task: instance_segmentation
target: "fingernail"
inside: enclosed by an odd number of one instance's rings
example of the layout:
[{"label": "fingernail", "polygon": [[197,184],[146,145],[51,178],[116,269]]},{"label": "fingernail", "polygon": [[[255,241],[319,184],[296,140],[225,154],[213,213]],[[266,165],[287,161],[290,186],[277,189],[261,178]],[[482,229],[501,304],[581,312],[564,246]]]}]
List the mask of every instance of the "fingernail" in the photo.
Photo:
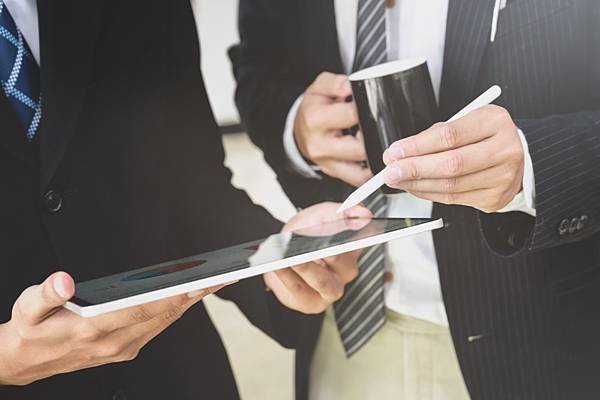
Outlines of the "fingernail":
[{"label": "fingernail", "polygon": [[59,296],[63,299],[68,299],[69,297],[69,293],[68,293],[63,281],[62,277],[58,277],[54,279],[53,285],[54,289]]},{"label": "fingernail", "polygon": [[391,165],[386,168],[385,177],[387,182],[394,182],[399,181],[402,177],[402,172],[400,167],[396,165]]},{"label": "fingernail", "polygon": [[389,156],[393,159],[401,159],[405,157],[405,153],[400,143],[396,142],[397,143],[394,143],[389,147],[387,151]]}]

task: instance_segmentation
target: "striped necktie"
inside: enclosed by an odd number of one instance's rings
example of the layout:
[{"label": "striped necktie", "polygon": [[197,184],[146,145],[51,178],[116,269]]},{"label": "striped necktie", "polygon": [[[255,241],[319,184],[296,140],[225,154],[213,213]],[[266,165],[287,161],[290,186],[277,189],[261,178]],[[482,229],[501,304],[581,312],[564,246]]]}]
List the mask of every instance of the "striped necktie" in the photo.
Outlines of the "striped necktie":
[{"label": "striped necktie", "polygon": [[28,140],[32,141],[37,132],[42,114],[40,87],[39,68],[19,29],[16,25],[3,0],[0,0],[0,85],[24,130]]},{"label": "striped necktie", "polygon": [[[345,295],[334,305],[335,316],[342,343],[349,358],[356,352],[385,324],[384,279],[385,267],[384,263],[385,251],[385,245],[381,244],[368,249],[359,259],[359,276],[346,287]],[[387,60],[386,22],[385,0],[359,0],[357,19],[357,45],[355,59],[353,67],[354,71],[380,64]],[[377,192],[364,203],[371,211],[375,217],[385,217],[386,205],[386,199],[383,193]]]}]

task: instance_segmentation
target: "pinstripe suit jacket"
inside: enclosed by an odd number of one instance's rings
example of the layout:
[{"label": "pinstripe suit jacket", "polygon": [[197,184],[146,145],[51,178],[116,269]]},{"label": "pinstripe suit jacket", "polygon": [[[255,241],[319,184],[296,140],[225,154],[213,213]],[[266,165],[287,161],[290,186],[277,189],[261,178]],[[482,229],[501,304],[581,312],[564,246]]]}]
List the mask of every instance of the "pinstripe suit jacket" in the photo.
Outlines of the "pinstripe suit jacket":
[{"label": "pinstripe suit jacket", "polygon": [[[489,42],[494,0],[450,0],[439,120],[449,116],[493,83],[500,84],[505,91],[498,104],[507,108],[528,139],[535,172],[537,219],[519,213],[486,215],[468,207],[435,205],[433,214],[448,221],[447,229],[436,232],[434,237],[444,297],[456,349],[468,389],[474,399],[588,399],[600,397],[600,387],[596,382],[600,369],[596,362],[600,357],[600,326],[597,309],[600,305],[600,53],[597,46],[600,39],[600,2],[596,0],[512,0],[501,13],[495,43]],[[292,103],[322,70],[342,73],[332,0],[240,0],[241,43],[230,52],[239,86],[236,100],[245,125],[253,139],[263,150],[288,195],[300,207],[325,199],[340,199],[341,183],[328,179],[318,181],[299,178],[289,169],[281,139],[286,116]],[[298,350],[297,371],[299,397],[305,396],[306,373],[316,337],[314,332],[306,336],[305,345]]]}]

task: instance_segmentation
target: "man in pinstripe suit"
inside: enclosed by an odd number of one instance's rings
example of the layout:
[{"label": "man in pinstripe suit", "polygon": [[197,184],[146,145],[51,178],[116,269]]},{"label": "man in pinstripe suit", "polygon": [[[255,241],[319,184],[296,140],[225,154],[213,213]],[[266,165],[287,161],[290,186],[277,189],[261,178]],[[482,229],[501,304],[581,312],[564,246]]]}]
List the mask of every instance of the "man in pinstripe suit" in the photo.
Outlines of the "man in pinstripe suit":
[{"label": "man in pinstripe suit", "polygon": [[[600,325],[596,309],[600,299],[600,55],[598,51],[600,4],[595,0],[446,0],[423,2],[404,0],[383,3],[375,0],[241,0],[240,5],[241,44],[230,51],[238,81],[237,104],[250,136],[263,150],[289,197],[301,208],[324,199],[340,200],[350,185],[358,186],[371,175],[360,166],[365,157],[360,134],[354,139],[335,134],[357,122],[352,103],[343,102],[350,93],[344,77],[356,67],[398,58],[426,55],[439,101],[439,121],[446,119],[492,84],[501,84],[504,93],[497,106],[488,107],[452,125],[441,125],[389,148],[384,160],[395,166],[387,178],[388,184],[408,190],[401,209],[445,218],[447,229],[436,232],[431,240],[389,245],[386,254],[385,312],[378,315],[377,296],[346,300],[324,319],[315,317],[303,336],[304,343],[297,352],[297,392],[300,398],[321,398],[327,395],[408,398],[458,398],[465,393],[427,380],[421,365],[448,363],[441,375],[452,378],[451,356],[439,361],[426,351],[412,340],[408,342],[421,366],[401,371],[393,361],[408,354],[399,341],[387,341],[390,326],[408,326],[433,339],[447,323],[467,390],[472,399],[597,399]],[[369,265],[345,294],[370,293],[364,283],[375,286]],[[347,326],[339,318],[354,313],[367,324]],[[435,307],[438,271],[444,310]],[[398,212],[398,199],[388,199],[388,216]],[[410,393],[410,382],[401,375],[426,382]],[[418,196],[434,202],[432,209],[414,199]],[[433,265],[436,273],[418,274]],[[360,314],[365,303],[370,313]],[[430,367],[428,374],[441,372]]]}]

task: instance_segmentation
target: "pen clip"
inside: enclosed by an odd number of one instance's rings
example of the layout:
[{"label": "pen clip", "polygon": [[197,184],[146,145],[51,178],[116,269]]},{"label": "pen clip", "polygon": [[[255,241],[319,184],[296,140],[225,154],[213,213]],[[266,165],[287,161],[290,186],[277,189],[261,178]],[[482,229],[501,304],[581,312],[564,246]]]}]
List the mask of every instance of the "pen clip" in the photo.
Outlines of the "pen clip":
[{"label": "pen clip", "polygon": [[495,0],[492,19],[491,31],[490,42],[494,44],[497,33],[499,17],[501,11],[505,9],[509,0]]}]

